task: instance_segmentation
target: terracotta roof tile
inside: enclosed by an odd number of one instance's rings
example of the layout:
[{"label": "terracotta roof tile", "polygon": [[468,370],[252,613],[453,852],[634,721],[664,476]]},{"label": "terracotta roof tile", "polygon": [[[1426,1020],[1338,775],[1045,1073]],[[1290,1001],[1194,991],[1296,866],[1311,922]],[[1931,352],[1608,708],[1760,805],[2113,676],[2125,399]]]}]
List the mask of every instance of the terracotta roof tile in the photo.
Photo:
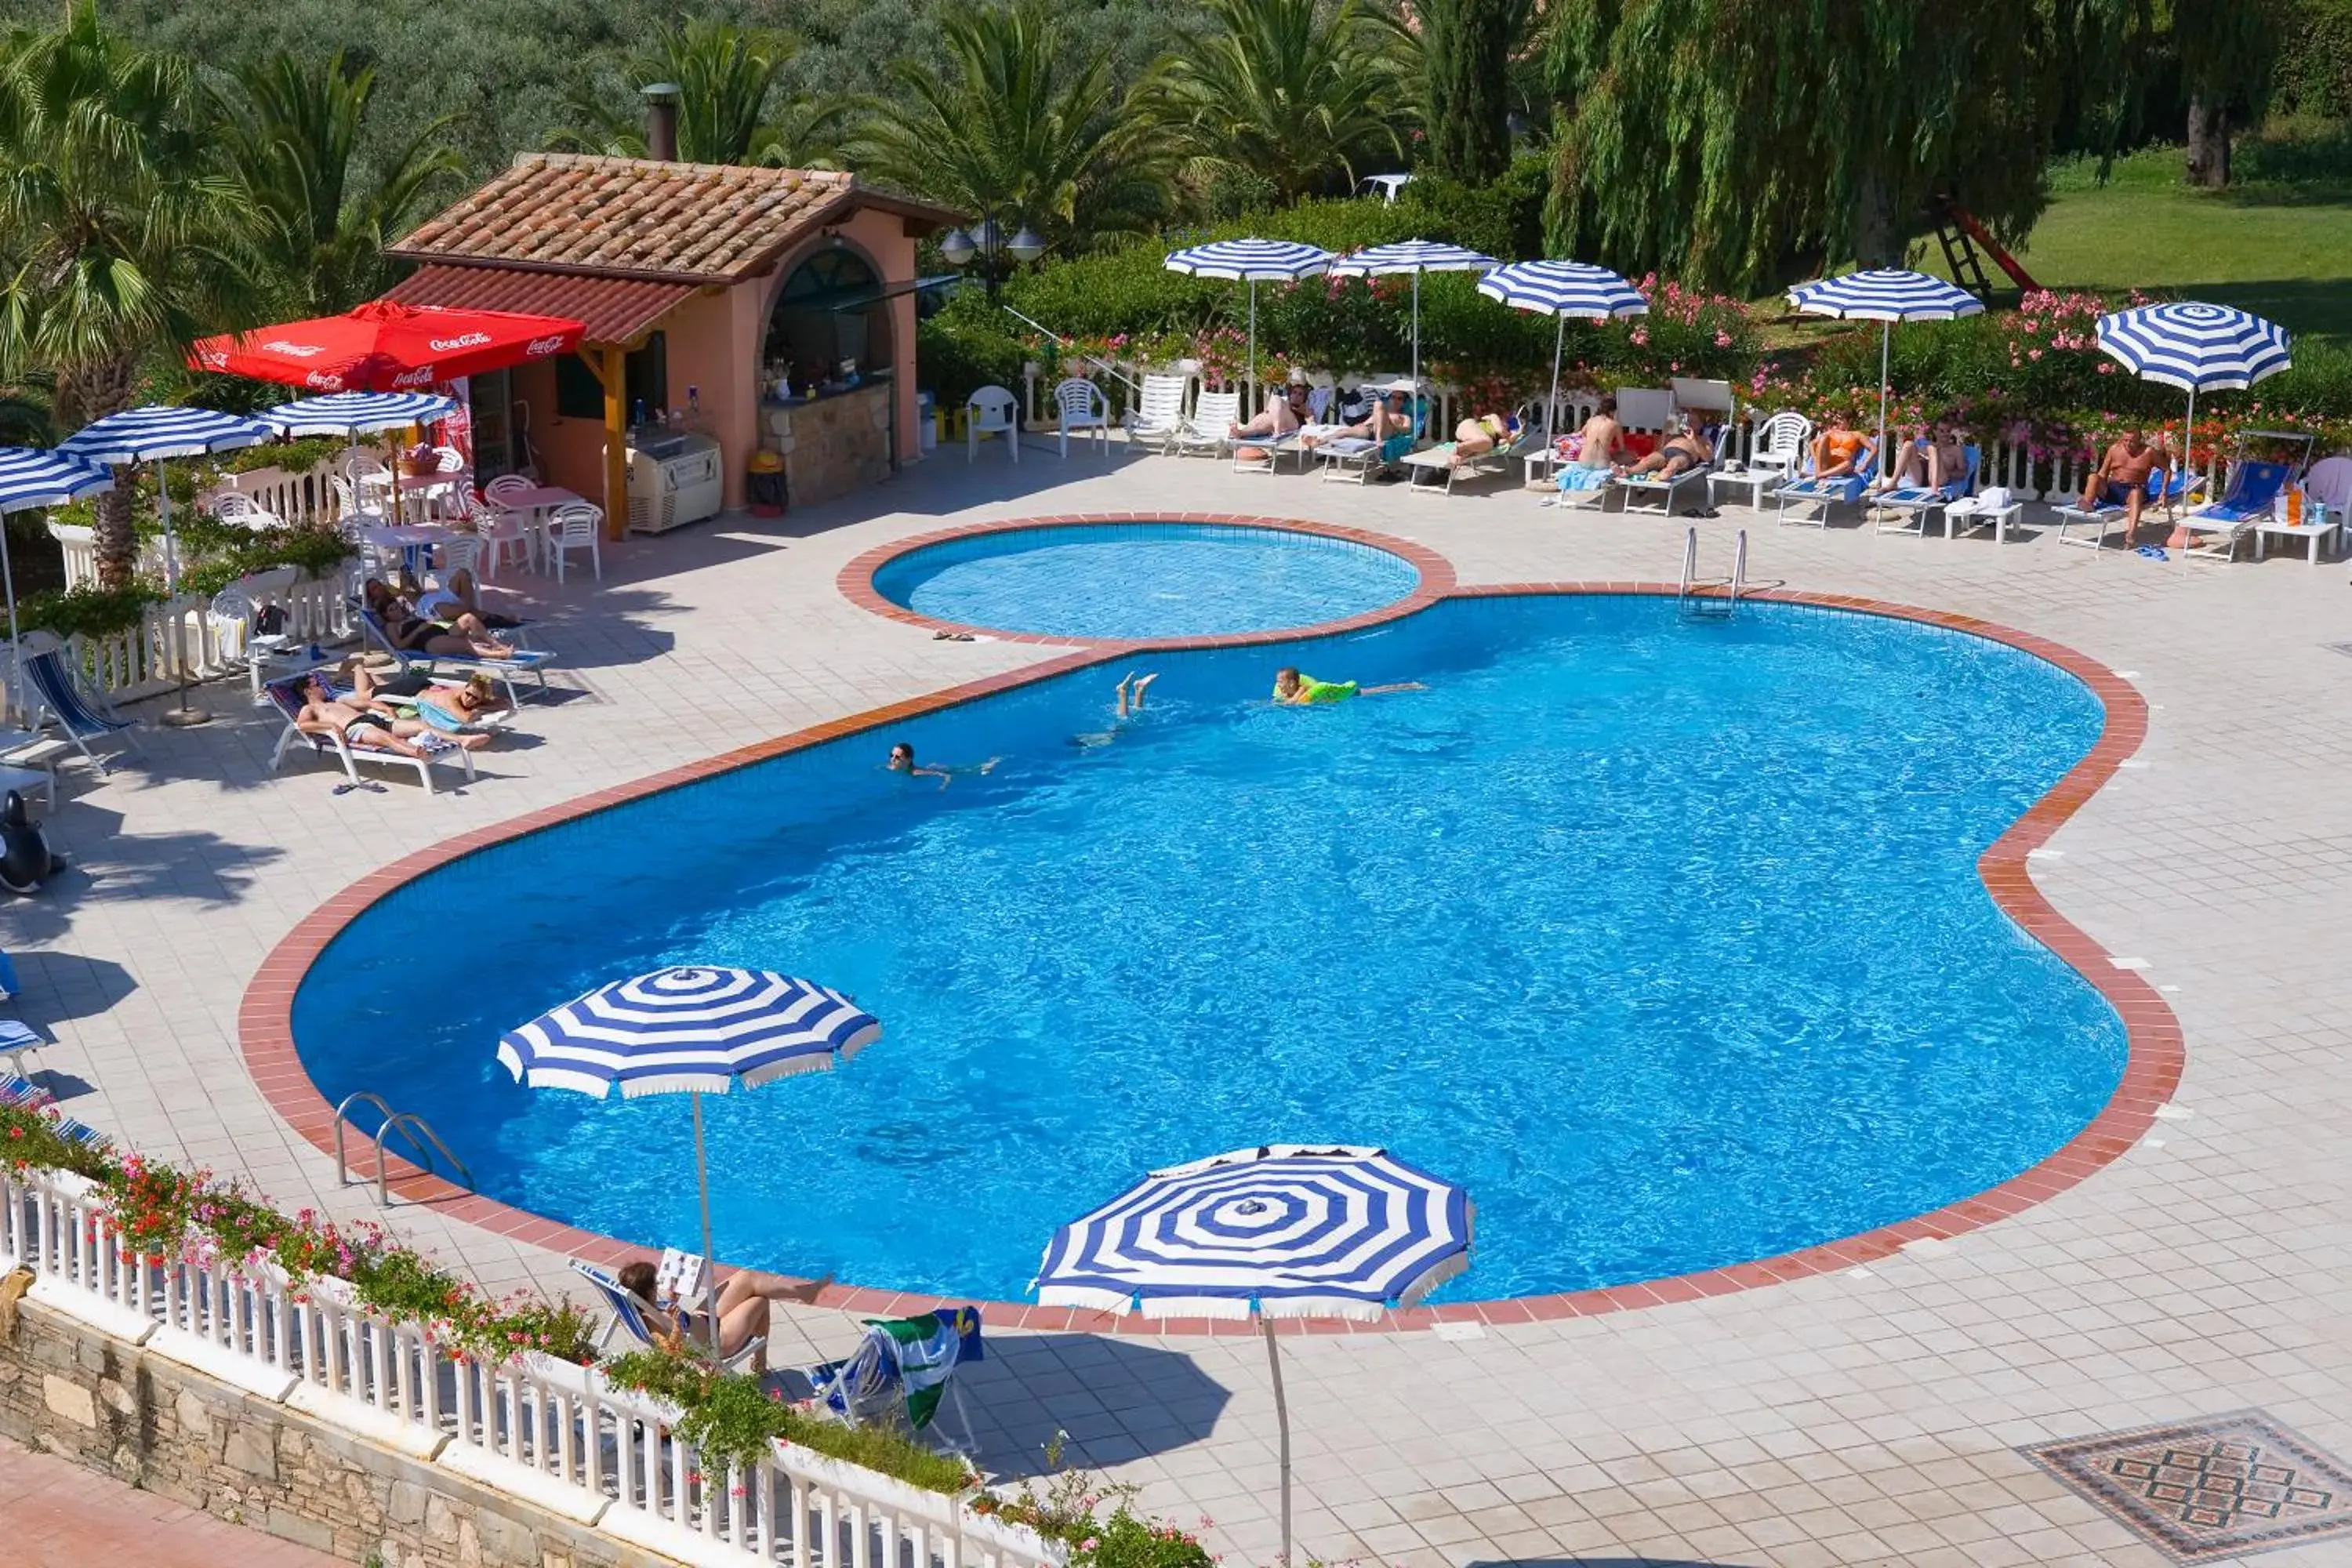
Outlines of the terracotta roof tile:
[{"label": "terracotta roof tile", "polygon": [[848,174],[683,163],[560,153],[525,153],[509,168],[390,247],[394,255],[414,260],[521,267],[698,283],[730,283],[760,272],[813,229],[869,202],[927,217],[930,209],[860,188]]},{"label": "terracotta roof tile", "polygon": [[387,291],[384,297],[405,304],[507,310],[569,317],[583,322],[587,342],[626,345],[655,325],[674,307],[695,295],[699,285],[638,279],[604,278],[571,273],[478,265],[454,266],[427,264]]}]

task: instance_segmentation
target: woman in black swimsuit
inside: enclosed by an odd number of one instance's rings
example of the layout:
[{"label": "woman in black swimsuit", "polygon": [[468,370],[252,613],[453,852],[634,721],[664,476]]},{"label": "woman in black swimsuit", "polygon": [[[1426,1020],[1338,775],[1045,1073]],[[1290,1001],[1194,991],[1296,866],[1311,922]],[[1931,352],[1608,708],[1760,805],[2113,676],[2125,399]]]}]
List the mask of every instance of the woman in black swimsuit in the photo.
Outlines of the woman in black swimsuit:
[{"label": "woman in black swimsuit", "polygon": [[496,641],[488,626],[472,611],[461,612],[450,622],[435,621],[419,616],[406,599],[400,598],[382,579],[367,579],[362,595],[367,608],[378,617],[391,644],[399,650],[444,656],[504,659],[514,656],[514,647]]}]

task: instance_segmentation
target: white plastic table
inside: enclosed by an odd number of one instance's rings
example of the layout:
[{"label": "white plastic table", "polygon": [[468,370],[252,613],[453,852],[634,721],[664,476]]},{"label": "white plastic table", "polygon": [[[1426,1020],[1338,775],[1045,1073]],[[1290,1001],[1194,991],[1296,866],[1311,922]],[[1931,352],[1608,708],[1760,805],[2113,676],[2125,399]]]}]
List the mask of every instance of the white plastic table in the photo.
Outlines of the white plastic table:
[{"label": "white plastic table", "polygon": [[1759,509],[1770,488],[1784,481],[1787,476],[1780,468],[1770,467],[1744,467],[1731,469],[1719,468],[1710,471],[1708,478],[1708,503],[1711,508],[1717,505],[1722,490],[1746,488],[1748,494],[1747,505],[1751,509]]},{"label": "white plastic table", "polygon": [[2307,551],[2308,564],[2315,566],[2320,563],[2324,545],[2338,531],[2339,522],[2333,516],[2294,525],[2273,519],[2257,523],[2253,530],[2253,551],[2255,562],[2263,559],[2265,536],[2305,539],[2308,541]]},{"label": "white plastic table", "polygon": [[1970,496],[1953,501],[1944,508],[1944,537],[1948,542],[1953,537],[1956,522],[1962,525],[1964,532],[1986,526],[1993,527],[1997,543],[2005,542],[2007,533],[2022,516],[2023,504],[2015,501],[2004,507],[1989,507],[1982,504],[1979,497]]}]

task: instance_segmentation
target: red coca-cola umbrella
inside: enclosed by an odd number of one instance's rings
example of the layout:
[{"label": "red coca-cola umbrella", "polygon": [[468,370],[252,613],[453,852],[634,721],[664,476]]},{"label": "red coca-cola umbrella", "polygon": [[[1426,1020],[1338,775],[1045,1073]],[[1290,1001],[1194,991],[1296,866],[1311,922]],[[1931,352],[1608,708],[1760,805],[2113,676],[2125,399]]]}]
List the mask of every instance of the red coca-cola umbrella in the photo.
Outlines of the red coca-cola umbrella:
[{"label": "red coca-cola umbrella", "polygon": [[571,352],[579,345],[584,325],[573,319],[501,311],[413,306],[374,300],[339,315],[205,338],[195,343],[188,361],[193,367],[328,392],[388,392],[410,390]]}]

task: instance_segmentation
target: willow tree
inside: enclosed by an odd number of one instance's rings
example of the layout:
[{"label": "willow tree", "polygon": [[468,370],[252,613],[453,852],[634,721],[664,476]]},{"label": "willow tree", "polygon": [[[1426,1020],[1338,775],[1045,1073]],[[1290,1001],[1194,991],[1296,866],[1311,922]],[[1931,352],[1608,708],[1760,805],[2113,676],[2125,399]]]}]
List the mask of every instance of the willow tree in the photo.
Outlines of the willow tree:
[{"label": "willow tree", "polygon": [[2047,201],[2043,176],[2065,70],[2080,69],[2043,0],[1569,0],[1549,7],[1549,69],[1559,115],[1548,236],[1555,253],[1606,261],[1630,273],[1657,268],[1692,284],[1754,291],[1829,263],[1897,264],[1937,195],[1956,199],[2006,238],[2022,234]]},{"label": "willow tree", "polygon": [[1415,5],[1427,115],[1428,161],[1433,172],[1465,183],[1482,184],[1500,174],[1511,158],[1509,120],[1512,58],[1526,36],[1532,0],[1419,0]]},{"label": "willow tree", "polygon": [[2248,120],[2259,114],[2269,93],[2285,22],[2281,0],[2171,0],[2171,42],[2178,56],[2187,100],[2186,176],[2190,184],[2214,188],[2226,186],[2230,181],[2232,116],[2242,110]]}]

